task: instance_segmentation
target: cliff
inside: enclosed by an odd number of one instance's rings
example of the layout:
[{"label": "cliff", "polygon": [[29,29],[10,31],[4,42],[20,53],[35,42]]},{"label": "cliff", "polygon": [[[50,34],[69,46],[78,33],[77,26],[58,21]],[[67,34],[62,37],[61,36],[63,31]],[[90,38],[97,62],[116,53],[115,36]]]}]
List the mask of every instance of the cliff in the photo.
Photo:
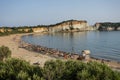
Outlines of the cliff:
[{"label": "cliff", "polygon": [[46,27],[38,27],[34,28],[35,27],[32,28],[33,32],[48,32],[48,28]]},{"label": "cliff", "polygon": [[0,34],[5,34],[3,33],[11,34],[18,33],[22,33],[37,32],[69,32],[80,31],[95,30],[120,30],[120,22],[118,23],[113,23],[107,22],[101,23],[97,23],[93,26],[89,26],[87,22],[88,21],[80,20],[81,21],[77,20],[66,20],[68,21],[64,21],[53,25],[45,25],[31,26],[16,27],[0,27]]},{"label": "cliff", "polygon": [[72,31],[83,31],[92,29],[88,27],[88,25],[87,21],[83,21],[73,20],[67,20],[69,21],[64,21],[56,24],[44,26],[45,27],[39,27],[41,26],[37,27],[34,27],[32,28],[33,32],[62,32],[69,31],[67,32]]},{"label": "cliff", "polygon": [[13,30],[10,28],[0,28],[0,32],[3,33],[7,31],[7,32],[11,32]]},{"label": "cliff", "polygon": [[92,30],[88,25],[87,21],[84,21],[80,20],[82,21],[74,20],[66,20],[68,21],[64,21],[53,25],[45,25],[41,26],[43,25],[39,26],[41,25],[29,27],[30,26],[16,27],[9,28],[11,27],[3,28],[5,27],[1,28],[0,27],[0,32],[3,33],[7,33],[5,32],[10,33],[10,32],[13,33],[19,33],[34,32],[62,32],[69,31],[67,32],[74,31],[79,31]]},{"label": "cliff", "polygon": [[97,23],[93,26],[97,29],[100,30],[112,31],[110,30],[120,30],[120,23],[113,23],[109,22],[105,22],[103,23]]},{"label": "cliff", "polygon": [[49,32],[54,32],[67,31],[81,31],[88,30],[88,25],[87,21],[83,21],[73,20],[67,20],[69,21],[64,21],[60,23],[54,25],[50,25],[48,29]]}]

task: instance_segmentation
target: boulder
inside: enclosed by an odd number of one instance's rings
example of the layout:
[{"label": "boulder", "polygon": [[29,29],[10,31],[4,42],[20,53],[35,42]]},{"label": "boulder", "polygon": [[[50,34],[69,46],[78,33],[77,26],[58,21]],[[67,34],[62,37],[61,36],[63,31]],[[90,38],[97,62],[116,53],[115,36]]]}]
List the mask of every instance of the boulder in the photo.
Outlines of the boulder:
[{"label": "boulder", "polygon": [[83,57],[85,62],[89,62],[90,60],[90,50],[84,50],[82,51],[82,55]]}]

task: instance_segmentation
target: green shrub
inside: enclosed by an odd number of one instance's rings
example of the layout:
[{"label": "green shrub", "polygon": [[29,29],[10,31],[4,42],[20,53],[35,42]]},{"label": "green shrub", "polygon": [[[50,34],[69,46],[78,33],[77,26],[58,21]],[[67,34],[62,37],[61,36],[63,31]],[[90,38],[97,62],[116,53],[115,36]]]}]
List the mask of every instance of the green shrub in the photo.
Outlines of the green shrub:
[{"label": "green shrub", "polygon": [[1,46],[0,49],[0,60],[4,61],[2,60],[5,58],[7,58],[11,56],[11,52],[8,47],[4,46]]},{"label": "green shrub", "polygon": [[31,65],[27,62],[23,60],[15,59],[9,59],[5,60],[5,61],[0,63],[0,80],[37,80],[41,78],[42,76],[42,71],[41,73],[42,69],[41,68],[37,66],[33,66]]},{"label": "green shrub", "polygon": [[63,75],[65,69],[65,65],[62,61],[58,60],[54,61],[50,61],[45,63],[43,70],[43,75],[46,80],[61,80],[61,78]]},{"label": "green shrub", "polygon": [[46,63],[44,67],[44,75],[43,77],[47,80],[120,80],[120,75],[119,77],[120,73],[118,72],[112,71],[111,68],[110,68],[104,64],[102,64],[95,62],[85,63],[78,61],[63,61],[65,62],[60,61],[56,60],[58,61],[50,61],[46,62]]},{"label": "green shrub", "polygon": [[4,61],[1,61],[0,64],[0,80],[120,80],[120,73],[116,71],[111,70],[111,68],[110,68],[104,64],[101,64],[96,62],[84,63],[80,61],[59,61],[61,60],[47,61],[44,66],[44,67],[35,66],[31,65],[27,62],[23,60],[15,59],[8,59]]}]

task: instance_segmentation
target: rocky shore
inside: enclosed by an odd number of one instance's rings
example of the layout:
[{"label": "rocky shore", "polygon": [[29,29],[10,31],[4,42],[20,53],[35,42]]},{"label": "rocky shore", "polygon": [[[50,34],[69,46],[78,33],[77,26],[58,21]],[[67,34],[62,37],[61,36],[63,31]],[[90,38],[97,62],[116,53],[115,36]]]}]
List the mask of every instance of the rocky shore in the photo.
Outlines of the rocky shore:
[{"label": "rocky shore", "polygon": [[74,53],[70,53],[62,51],[56,50],[58,49],[49,48],[38,45],[32,45],[34,44],[27,43],[23,41],[21,41],[20,44],[19,48],[23,48],[27,50],[37,52],[42,54],[51,56],[56,58],[69,59],[73,59],[77,60],[78,59],[82,60],[82,56],[78,54]]},{"label": "rocky shore", "polygon": [[[0,39],[0,45],[4,45],[9,47],[12,52],[12,57],[22,59],[27,61],[31,63],[29,64],[36,64],[40,66],[44,66],[44,63],[49,60],[57,60],[55,59],[68,60],[70,59],[75,60],[80,60],[84,61],[84,59],[82,55],[75,53],[70,53],[62,51],[57,50],[52,48],[48,48],[43,46],[38,45],[34,45],[23,41],[22,42],[21,37],[25,35],[29,35],[29,33],[25,34],[16,34],[8,36],[1,36]],[[107,64],[109,66],[114,70],[119,70],[120,72],[120,62],[107,60],[99,59],[91,57],[90,60],[91,61],[96,61],[98,62]],[[31,34],[35,34],[37,33],[33,33]]]},{"label": "rocky shore", "polygon": [[[26,49],[26,50],[35,52],[40,53],[44,55],[47,55],[54,58],[59,59],[61,59],[70,60],[68,59],[72,60],[70,59],[74,60],[78,60],[85,61],[84,56],[83,58],[82,54],[72,53],[66,52],[51,48],[43,47],[45,46],[35,45],[22,41],[22,39],[19,44],[19,47],[22,48]],[[93,57],[91,57],[89,61],[89,62],[93,61],[97,61],[97,62],[106,64],[115,70],[119,70],[120,72],[120,62],[108,60],[95,58]]]}]

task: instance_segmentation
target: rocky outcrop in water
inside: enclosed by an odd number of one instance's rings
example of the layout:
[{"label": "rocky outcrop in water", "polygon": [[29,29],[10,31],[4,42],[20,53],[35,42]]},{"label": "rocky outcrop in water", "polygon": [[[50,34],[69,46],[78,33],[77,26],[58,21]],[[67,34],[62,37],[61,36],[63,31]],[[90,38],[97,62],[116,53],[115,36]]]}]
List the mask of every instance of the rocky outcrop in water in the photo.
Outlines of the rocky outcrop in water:
[{"label": "rocky outcrop in water", "polygon": [[108,31],[117,30],[118,31],[119,30],[120,32],[120,23],[115,23],[106,22],[102,23],[96,23],[94,27],[98,30],[103,30]]}]

